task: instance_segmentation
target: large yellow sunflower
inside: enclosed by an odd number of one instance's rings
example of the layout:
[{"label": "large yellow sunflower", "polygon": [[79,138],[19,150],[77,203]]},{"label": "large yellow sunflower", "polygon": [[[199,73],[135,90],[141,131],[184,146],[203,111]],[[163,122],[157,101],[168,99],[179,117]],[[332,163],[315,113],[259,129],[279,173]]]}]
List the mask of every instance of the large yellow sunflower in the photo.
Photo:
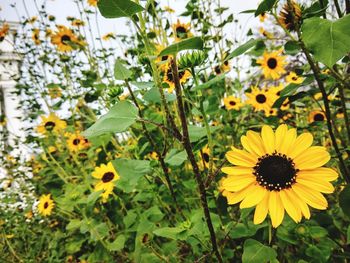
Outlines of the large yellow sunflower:
[{"label": "large yellow sunflower", "polygon": [[60,131],[65,129],[66,127],[66,122],[62,120],[61,120],[53,113],[51,113],[47,116],[41,116],[42,120],[41,124],[37,127],[37,131],[42,134],[45,134],[53,132],[57,133]]},{"label": "large yellow sunflower", "polygon": [[236,96],[231,95],[223,99],[225,107],[228,110],[239,110],[243,105],[240,98],[234,97]]},{"label": "large yellow sunflower", "polygon": [[83,150],[89,147],[90,145],[89,141],[83,136],[78,132],[74,133],[67,133],[66,136],[68,137],[67,142],[68,149],[73,152],[77,152],[78,151]]},{"label": "large yellow sunflower", "polygon": [[[175,87],[175,84],[172,71],[170,67],[168,67],[168,68],[164,75],[163,82],[167,83],[169,85],[168,92],[171,93],[172,93]],[[184,71],[179,71],[178,74],[180,81],[181,84],[185,83],[191,75],[191,73],[187,70],[182,70]]]},{"label": "large yellow sunflower", "polygon": [[114,188],[114,182],[118,180],[120,177],[116,171],[112,163],[110,162],[106,164],[108,165],[103,164],[100,166],[95,168],[94,172],[92,174],[93,177],[100,180],[95,186],[95,191],[98,191],[103,190],[102,194],[101,192],[102,201],[105,202],[107,201],[108,197],[112,192]]},{"label": "large yellow sunflower", "polygon": [[332,193],[335,187],[329,182],[335,180],[338,176],[337,172],[329,168],[322,167],[330,160],[330,155],[323,146],[311,146],[313,142],[313,137],[309,132],[297,136],[296,129],[288,129],[287,125],[281,124],[275,132],[270,126],[264,125],[260,134],[249,130],[246,135],[241,137],[241,142],[245,150],[233,148],[226,155],[227,161],[236,166],[223,167],[222,171],[227,175],[220,183],[220,187],[229,204],[235,204],[240,202],[240,208],[247,208],[256,206],[254,217],[254,224],[259,224],[263,222],[269,212],[273,227],[278,227],[283,221],[285,210],[295,222],[300,222],[303,216],[308,219],[310,218],[310,211],[308,206],[318,209],[326,209],[328,204],[322,193]]},{"label": "large yellow sunflower", "polygon": [[176,41],[180,41],[180,40],[188,38],[193,36],[193,35],[190,31],[190,23],[182,23],[178,20],[177,19],[177,23],[173,25],[173,27],[175,38]]},{"label": "large yellow sunflower", "polygon": [[62,52],[69,52],[73,50],[74,49],[73,45],[75,44],[78,45],[82,45],[81,46],[85,44],[83,41],[79,40],[77,36],[72,32],[72,30],[64,26],[60,25],[61,26],[56,26],[58,27],[58,31],[54,34],[51,37],[51,42],[55,45],[56,45],[58,50]]},{"label": "large yellow sunflower", "polygon": [[257,59],[257,63],[258,65],[259,63],[262,68],[265,78],[271,78],[275,80],[280,78],[282,74],[286,72],[284,68],[286,64],[285,60],[285,56],[281,56],[282,50],[278,50],[270,53],[269,53],[265,51],[262,58]]},{"label": "large yellow sunflower", "polygon": [[251,93],[245,93],[248,98],[247,103],[253,106],[255,111],[259,111],[263,110],[266,115],[269,111],[270,113],[271,108],[274,103],[276,99],[276,95],[271,93],[268,91],[264,90],[260,90],[260,89],[256,87],[252,87],[251,89]]},{"label": "large yellow sunflower", "polygon": [[53,200],[51,198],[51,194],[46,194],[48,195],[42,195],[39,200],[38,209],[39,213],[43,215],[43,216],[47,216],[51,215],[51,213],[55,205]]}]

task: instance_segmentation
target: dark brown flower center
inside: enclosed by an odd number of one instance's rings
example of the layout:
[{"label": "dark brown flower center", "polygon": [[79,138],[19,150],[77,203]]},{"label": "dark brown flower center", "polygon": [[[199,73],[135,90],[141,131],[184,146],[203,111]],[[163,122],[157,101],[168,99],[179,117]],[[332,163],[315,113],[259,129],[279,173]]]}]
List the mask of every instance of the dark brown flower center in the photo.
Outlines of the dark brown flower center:
[{"label": "dark brown flower center", "polygon": [[217,67],[216,65],[214,69],[216,74],[220,74],[221,73],[221,69],[219,65],[217,65]]},{"label": "dark brown flower center", "polygon": [[176,26],[176,35],[178,38],[182,38],[182,37],[186,36],[187,32],[187,29],[186,28],[182,26],[178,26],[177,28]]},{"label": "dark brown flower center", "polygon": [[[172,83],[174,83],[174,81],[173,74],[171,70],[168,70],[167,73],[167,80]],[[181,80],[185,73],[184,71],[180,71],[178,74],[179,79]]]},{"label": "dark brown flower center", "polygon": [[324,121],[324,119],[325,119],[323,114],[322,113],[318,113],[314,115],[314,121]]},{"label": "dark brown flower center", "polygon": [[161,57],[161,61],[166,61],[167,60],[169,56],[167,55]]},{"label": "dark brown flower center", "polygon": [[45,126],[45,129],[49,131],[53,130],[53,128],[54,128],[56,124],[54,122],[50,121],[46,122],[44,126]]},{"label": "dark brown flower center", "polygon": [[107,172],[103,175],[102,179],[103,183],[107,183],[113,180],[114,176],[114,173],[112,172]]},{"label": "dark brown flower center", "polygon": [[277,60],[274,58],[269,58],[267,62],[268,67],[271,69],[275,69],[277,66]]},{"label": "dark brown flower center", "polygon": [[266,96],[262,94],[258,94],[256,97],[256,101],[261,104],[265,103],[267,99],[266,100]]},{"label": "dark brown flower center", "polygon": [[235,101],[231,101],[228,103],[232,106],[235,106],[236,104],[236,102]]},{"label": "dark brown flower center", "polygon": [[298,171],[295,167],[295,165],[292,159],[283,154],[277,153],[275,151],[272,155],[268,154],[258,159],[258,162],[254,168],[254,172],[253,173],[256,177],[257,182],[268,190],[273,191],[279,191],[283,189],[290,188],[292,184],[294,184],[296,180],[296,176]]},{"label": "dark brown flower center", "polygon": [[70,42],[71,40],[70,36],[66,35],[63,35],[61,38],[61,42],[64,44],[68,44],[69,40]]},{"label": "dark brown flower center", "polygon": [[74,144],[72,145],[78,145],[80,143],[80,139],[76,138],[77,139],[74,139],[72,143]]},{"label": "dark brown flower center", "polygon": [[207,153],[203,153],[202,156],[203,156],[203,160],[207,163],[209,162],[209,154]]},{"label": "dark brown flower center", "polygon": [[43,207],[45,208],[43,209],[47,209],[49,205],[49,203],[47,202],[45,202]]}]

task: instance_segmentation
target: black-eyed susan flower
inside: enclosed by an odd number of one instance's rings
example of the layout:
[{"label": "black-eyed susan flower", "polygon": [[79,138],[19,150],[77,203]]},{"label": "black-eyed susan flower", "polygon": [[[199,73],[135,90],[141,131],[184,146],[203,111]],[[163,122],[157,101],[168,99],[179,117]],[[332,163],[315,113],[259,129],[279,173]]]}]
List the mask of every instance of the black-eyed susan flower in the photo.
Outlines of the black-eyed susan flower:
[{"label": "black-eyed susan flower", "polygon": [[66,127],[66,122],[58,118],[54,113],[51,113],[47,116],[41,116],[42,121],[40,125],[37,127],[37,131],[42,134],[54,133],[58,133],[60,131],[64,130]]},{"label": "black-eyed susan flower", "polygon": [[267,112],[265,112],[265,116],[268,117],[273,116],[277,116],[278,114],[278,110],[276,108],[272,108]]},{"label": "black-eyed susan flower", "polygon": [[256,87],[252,87],[250,93],[245,93],[248,98],[247,102],[245,103],[252,105],[255,111],[264,111],[265,113],[269,112],[272,106],[276,99],[275,95],[265,90],[260,90],[260,89]]},{"label": "black-eyed susan flower", "polygon": [[159,160],[159,158],[158,154],[154,151],[150,152],[148,155],[149,159],[155,160]]},{"label": "black-eyed susan flower", "polygon": [[38,209],[39,213],[44,216],[48,216],[51,215],[53,209],[55,205],[53,200],[51,198],[51,194],[46,194],[48,195],[42,195],[39,200]]},{"label": "black-eyed susan flower", "polygon": [[309,123],[320,122],[322,122],[326,120],[326,116],[324,112],[320,110],[314,110],[309,113],[308,120]]},{"label": "black-eyed susan flower", "polygon": [[285,4],[279,14],[278,20],[281,25],[282,26],[286,29],[292,31],[296,29],[296,27],[300,22],[302,14],[300,6],[294,1],[290,1]]},{"label": "black-eyed susan flower", "polygon": [[243,105],[240,98],[234,97],[236,96],[231,95],[223,99],[225,107],[228,110],[239,110]]},{"label": "black-eyed susan flower", "polygon": [[9,27],[8,23],[4,23],[2,26],[2,28],[0,30],[0,42],[1,42],[6,38],[4,37],[8,34],[9,28]]},{"label": "black-eyed susan flower", "polygon": [[207,145],[200,150],[198,154],[200,159],[198,165],[201,170],[207,169],[209,167],[210,157],[210,149],[208,145]]},{"label": "black-eyed susan flower", "polygon": [[284,111],[288,110],[290,107],[290,102],[288,98],[286,98],[283,102],[280,107],[281,110]]},{"label": "black-eyed susan flower", "polygon": [[87,0],[87,3],[91,6],[96,7],[97,5],[98,0]]},{"label": "black-eyed susan flower", "polygon": [[112,163],[108,161],[107,165],[103,164],[100,166],[95,168],[94,173],[93,171],[92,175],[94,178],[99,179],[99,181],[95,186],[95,191],[102,191],[101,195],[103,203],[104,202],[106,202],[109,196],[112,192],[114,188],[114,182],[120,179],[120,177],[116,171]]},{"label": "black-eyed susan flower", "polygon": [[190,23],[182,23],[178,20],[177,19],[177,23],[173,25],[174,34],[175,36],[175,40],[177,41],[188,38],[193,36],[193,35],[190,31]]},{"label": "black-eyed susan flower", "polygon": [[78,132],[74,133],[68,133],[66,134],[67,140],[67,144],[68,148],[70,151],[75,152],[86,149],[90,147],[90,144],[88,140]]},{"label": "black-eyed susan flower", "polygon": [[226,72],[230,71],[231,68],[228,61],[226,61],[221,65],[216,65],[214,68],[214,72],[218,75],[219,75]]},{"label": "black-eyed susan flower", "polygon": [[[175,87],[175,82],[171,68],[168,65],[168,68],[165,73],[164,75],[163,82],[167,83],[169,85],[168,92],[171,93],[172,93]],[[189,78],[191,75],[191,73],[187,70],[183,70],[178,72],[178,76],[181,84],[185,83]]]},{"label": "black-eyed susan flower", "polygon": [[296,129],[288,129],[287,125],[281,124],[274,133],[270,126],[264,125],[260,134],[249,130],[246,135],[241,137],[241,142],[245,150],[240,150],[233,147],[226,155],[227,161],[236,166],[223,167],[222,171],[227,175],[221,182],[220,189],[230,204],[240,203],[240,208],[255,207],[254,224],[261,224],[269,213],[274,228],[278,227],[282,222],[286,211],[295,222],[300,222],[303,216],[308,220],[310,216],[309,206],[318,209],[326,209],[328,204],[322,193],[332,193],[335,187],[329,182],[336,179],[339,175],[332,169],[323,167],[330,159],[330,155],[323,146],[311,146],[313,142],[313,137],[309,132],[297,136]]},{"label": "black-eyed susan flower", "polygon": [[38,28],[34,28],[36,29],[33,29],[32,35],[32,39],[36,45],[40,45],[41,44],[40,35],[40,30]]},{"label": "black-eyed susan flower", "polygon": [[174,56],[170,55],[159,56],[159,53],[166,47],[162,45],[156,45],[156,47],[157,57],[155,61],[157,65],[161,71],[171,70],[169,65],[170,59]]},{"label": "black-eyed susan flower", "polygon": [[289,72],[286,77],[286,81],[287,83],[300,84],[304,81],[304,78],[303,78],[299,76],[294,72]]},{"label": "black-eyed susan flower", "polygon": [[62,52],[69,52],[73,50],[73,44],[83,46],[85,43],[83,41],[79,40],[77,36],[72,32],[72,30],[64,26],[59,25],[61,26],[56,26],[58,27],[58,31],[54,34],[51,37],[51,42],[55,45],[56,45],[58,50]]},{"label": "black-eyed susan flower", "polygon": [[271,78],[275,80],[280,78],[282,74],[286,72],[284,68],[286,64],[285,60],[285,56],[281,56],[282,50],[278,50],[270,53],[269,53],[265,51],[262,58],[257,59],[257,63],[258,65],[259,63],[262,68],[263,72],[265,78]]}]

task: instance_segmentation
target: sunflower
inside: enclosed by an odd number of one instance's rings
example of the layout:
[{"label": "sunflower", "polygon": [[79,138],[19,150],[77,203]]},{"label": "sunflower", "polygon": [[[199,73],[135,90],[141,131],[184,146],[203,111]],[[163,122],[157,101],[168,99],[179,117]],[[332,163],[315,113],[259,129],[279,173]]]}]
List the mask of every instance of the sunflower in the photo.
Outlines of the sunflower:
[{"label": "sunflower", "polygon": [[58,27],[58,31],[54,34],[51,37],[51,42],[55,45],[56,45],[59,51],[64,52],[69,52],[73,50],[73,46],[72,44],[80,45],[84,45],[85,43],[77,38],[77,37],[72,31],[72,30],[64,26],[56,26]]},{"label": "sunflower", "polygon": [[314,110],[309,113],[308,120],[309,123],[320,122],[324,121],[326,120],[326,116],[324,112],[320,110]]},{"label": "sunflower", "polygon": [[271,78],[275,80],[280,78],[282,74],[286,72],[284,68],[285,64],[286,66],[285,57],[281,56],[282,50],[279,50],[269,53],[265,51],[262,58],[257,59],[257,64],[260,64],[262,68],[265,78]]},{"label": "sunflower", "polygon": [[41,116],[42,120],[41,124],[37,127],[37,131],[42,134],[45,134],[53,132],[57,133],[60,131],[65,129],[66,127],[66,122],[62,120],[61,120],[53,113],[51,113],[47,116]]},{"label": "sunflower", "polygon": [[108,165],[103,164],[100,166],[95,168],[94,172],[92,174],[93,177],[100,180],[95,186],[95,191],[97,191],[104,190],[101,194],[102,200],[103,202],[107,202],[108,196],[112,193],[114,186],[114,182],[118,180],[119,180],[120,177],[116,171],[112,163],[110,162],[106,164]]},{"label": "sunflower", "polygon": [[281,83],[279,86],[272,86],[268,88],[266,86],[264,90],[265,90],[273,96],[275,96],[275,99],[278,99],[280,96],[281,91],[285,88],[284,87]]},{"label": "sunflower", "polygon": [[35,28],[34,30],[33,28],[32,39],[36,45],[40,45],[41,43],[41,41],[39,37],[40,31],[38,28]]},{"label": "sunflower", "polygon": [[288,30],[292,31],[296,29],[296,26],[300,23],[302,14],[300,6],[294,1],[293,0],[289,3],[287,2],[283,7],[279,14],[278,20],[282,27],[283,27]]},{"label": "sunflower", "polygon": [[243,103],[241,103],[241,99],[231,95],[223,99],[225,107],[228,110],[239,110],[243,105]]},{"label": "sunflower", "polygon": [[280,107],[281,110],[284,111],[288,110],[290,107],[290,102],[288,98],[286,98],[283,102]]},{"label": "sunflower", "polygon": [[177,19],[177,23],[173,25],[174,34],[175,36],[175,40],[177,41],[188,38],[193,36],[193,35],[190,31],[190,23],[180,23],[179,19],[178,21]]},{"label": "sunflower", "polygon": [[67,133],[66,136],[68,137],[67,142],[68,149],[73,152],[75,152],[88,148],[90,145],[89,141],[83,136],[78,132],[76,133]]},{"label": "sunflower", "polygon": [[[167,83],[169,85],[168,92],[171,93],[172,93],[175,87],[175,84],[172,71],[170,67],[169,66],[164,75],[163,82]],[[178,75],[181,84],[185,83],[191,75],[189,71],[187,70],[182,70],[184,71],[179,71]]]},{"label": "sunflower", "polygon": [[255,111],[259,111],[264,110],[265,114],[269,112],[270,111],[272,106],[276,99],[275,95],[265,90],[260,90],[260,89],[256,87],[252,87],[251,89],[251,93],[245,93],[248,98],[247,103],[253,106]]},{"label": "sunflower", "polygon": [[97,5],[98,0],[87,0],[87,3],[91,6],[96,7]]},{"label": "sunflower", "polygon": [[221,65],[218,65],[214,67],[214,70],[217,75],[221,75],[219,74],[224,73],[230,71],[231,68],[228,61],[223,61],[225,62]]},{"label": "sunflower", "polygon": [[209,167],[210,157],[210,149],[208,145],[204,146],[199,153],[200,160],[199,164],[198,164],[201,170],[207,169]]},{"label": "sunflower", "polygon": [[278,110],[276,108],[272,108],[267,112],[265,112],[265,116],[268,117],[273,116],[277,116],[278,114]]},{"label": "sunflower", "polygon": [[240,202],[241,209],[255,206],[254,224],[259,224],[263,222],[269,212],[273,227],[277,227],[282,223],[285,210],[295,222],[300,222],[303,216],[309,220],[310,214],[308,205],[317,209],[327,209],[327,201],[321,193],[331,193],[335,190],[330,182],[336,179],[339,175],[333,169],[321,167],[330,160],[330,155],[323,146],[312,146],[313,136],[309,133],[303,133],[297,137],[296,129],[288,129],[287,125],[281,124],[274,133],[270,126],[264,125],[260,134],[249,130],[245,136],[241,136],[241,140],[244,150],[240,150],[233,147],[226,155],[227,160],[236,166],[223,167],[222,171],[227,175],[221,182],[220,189],[230,205]]},{"label": "sunflower", "polygon": [[155,61],[161,71],[165,71],[171,67],[169,67],[169,63],[170,59],[174,56],[170,55],[158,56],[160,53],[165,47],[162,45],[156,45],[157,57]]},{"label": "sunflower", "polygon": [[47,216],[51,215],[52,209],[53,209],[55,205],[53,200],[51,198],[51,194],[46,194],[48,195],[42,195],[39,200],[38,209],[39,213],[43,215],[43,216]]},{"label": "sunflower", "polygon": [[6,38],[4,37],[8,34],[9,28],[9,27],[8,23],[4,23],[2,26],[2,28],[0,30],[0,42],[1,42]]},{"label": "sunflower", "polygon": [[159,158],[158,154],[154,151],[150,152],[148,155],[149,159],[154,160],[159,160]]},{"label": "sunflower", "polygon": [[287,76],[286,77],[286,81],[287,83],[300,84],[304,81],[304,78],[303,78],[299,76],[294,72],[289,72]]}]

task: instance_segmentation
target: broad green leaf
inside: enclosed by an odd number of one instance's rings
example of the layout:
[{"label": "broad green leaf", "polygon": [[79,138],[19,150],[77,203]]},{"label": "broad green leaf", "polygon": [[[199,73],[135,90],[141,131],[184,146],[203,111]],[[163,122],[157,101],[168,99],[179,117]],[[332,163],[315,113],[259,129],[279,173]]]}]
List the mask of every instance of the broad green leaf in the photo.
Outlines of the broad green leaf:
[{"label": "broad green leaf", "polygon": [[[153,88],[151,89],[145,93],[143,98],[147,101],[153,103],[161,103],[161,96],[159,91],[158,88]],[[176,98],[175,94],[165,94],[166,101],[169,102],[176,100]]]},{"label": "broad green leaf", "polygon": [[[191,125],[188,126],[190,140],[191,142],[195,142],[199,140],[207,135],[206,128],[204,127],[202,127]],[[214,126],[215,127],[210,127],[211,132],[213,132],[219,128]]]},{"label": "broad green leaf", "polygon": [[107,248],[111,251],[119,251],[123,249],[125,244],[125,241],[126,239],[124,235],[119,235],[112,243],[108,243]]},{"label": "broad green leaf", "polygon": [[329,67],[331,67],[339,60],[347,54],[350,50],[350,14],[344,17],[335,21],[332,21],[315,17],[305,20],[302,26],[302,39],[307,47],[312,53],[317,61],[321,62]]},{"label": "broad green leaf", "polygon": [[102,15],[106,18],[130,17],[136,13],[137,13],[143,10],[143,7],[129,0],[99,0],[97,5]]},{"label": "broad green leaf", "polygon": [[120,80],[125,80],[129,78],[132,74],[132,72],[125,67],[121,61],[122,60],[117,59],[115,63],[114,69],[114,73],[115,79]]},{"label": "broad green leaf", "polygon": [[250,39],[245,43],[238,47],[231,53],[227,56],[226,61],[243,54],[244,53],[256,45],[260,40],[261,39]]},{"label": "broad green leaf", "polygon": [[311,237],[317,239],[322,238],[328,235],[328,233],[326,229],[322,227],[318,226],[311,226],[309,229],[309,230]]},{"label": "broad green leaf", "polygon": [[252,239],[249,239],[244,242],[244,249],[242,258],[242,262],[245,263],[263,263],[271,261],[276,259],[277,255],[276,251],[272,248],[264,245],[257,241]]},{"label": "broad green leaf", "polygon": [[350,216],[350,185],[348,185],[340,192],[339,197],[339,204],[342,209],[345,215],[346,214],[349,218]]},{"label": "broad green leaf", "polygon": [[277,0],[263,0],[259,5],[256,11],[255,12],[255,16],[257,16],[263,13],[271,10],[274,5],[276,1]]},{"label": "broad green leaf", "polygon": [[248,225],[241,223],[237,223],[232,229],[229,234],[232,239],[235,239],[245,237],[250,237],[254,235],[257,231],[257,230],[261,228],[266,227],[267,224],[266,223],[258,225],[254,225],[253,223],[249,223]]},{"label": "broad green leaf", "polygon": [[221,74],[211,79],[205,83],[199,85],[194,87],[193,90],[197,90],[206,89],[220,81],[224,79],[225,79],[226,75],[227,74]]},{"label": "broad green leaf", "polygon": [[182,227],[163,227],[165,228],[160,228],[153,231],[153,232],[155,235],[171,239],[177,240],[178,238],[178,234],[182,233],[182,232],[186,231],[186,229]]},{"label": "broad green leaf", "polygon": [[72,219],[66,227],[66,230],[74,230],[79,228],[81,224],[82,223],[80,219]]},{"label": "broad green leaf", "polygon": [[109,229],[106,223],[101,223],[97,225],[90,229],[91,240],[94,241],[102,240],[105,237],[109,234]]},{"label": "broad green leaf", "polygon": [[145,160],[135,160],[121,159],[117,159],[112,161],[114,167],[118,173],[120,177],[120,179],[116,181],[116,187],[128,193],[132,191],[136,186],[140,178],[145,175],[151,171],[150,162]]},{"label": "broad green leaf", "polygon": [[129,83],[135,86],[140,89],[144,89],[151,88],[154,86],[154,82],[140,82],[132,81]]},{"label": "broad green leaf", "polygon": [[288,96],[293,94],[300,86],[300,84],[296,84],[292,83],[290,84],[283,89],[280,94],[282,96]]},{"label": "broad green leaf", "polygon": [[82,134],[88,138],[94,137],[110,133],[122,132],[124,131],[135,122],[137,114],[137,110],[135,106],[133,106],[130,102],[126,101],[120,101],[110,109],[108,113],[104,115],[94,124],[85,131]]},{"label": "broad green leaf", "polygon": [[187,154],[185,150],[178,152],[177,150],[173,149],[166,155],[165,162],[170,165],[173,166],[178,166],[182,164],[186,159],[187,161]]},{"label": "broad green leaf", "polygon": [[160,57],[171,54],[175,54],[182,50],[197,49],[202,50],[203,48],[203,40],[199,37],[193,37],[191,38],[185,39],[181,41],[171,45],[162,50],[159,55]]}]

